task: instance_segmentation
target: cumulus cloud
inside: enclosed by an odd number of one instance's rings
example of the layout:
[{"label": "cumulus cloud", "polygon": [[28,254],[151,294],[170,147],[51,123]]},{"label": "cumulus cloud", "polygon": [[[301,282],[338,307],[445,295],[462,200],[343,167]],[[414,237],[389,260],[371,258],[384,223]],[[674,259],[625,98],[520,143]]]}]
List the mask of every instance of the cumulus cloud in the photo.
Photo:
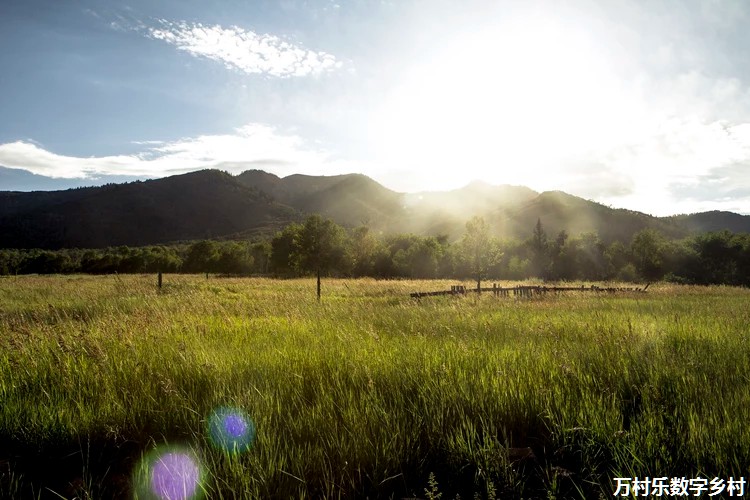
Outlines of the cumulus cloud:
[{"label": "cumulus cloud", "polygon": [[159,177],[208,168],[219,168],[236,174],[248,169],[270,167],[277,175],[286,175],[294,173],[316,173],[322,170],[343,170],[352,167],[333,158],[330,153],[320,148],[310,147],[304,139],[296,135],[282,133],[267,125],[252,123],[236,129],[233,134],[215,135],[206,135],[169,142],[153,141],[140,141],[147,149],[135,154],[83,158],[56,154],[35,143],[20,141],[0,145],[0,165],[12,168],[19,168],[37,174],[55,178],[76,179],[92,178],[104,175],[120,175],[150,177]]},{"label": "cumulus cloud", "polygon": [[[84,178],[99,174],[114,173],[126,173],[133,165],[134,156],[111,156],[96,158],[78,158],[59,155],[48,151],[33,142],[17,141],[0,145],[0,165],[12,168],[20,168],[39,175],[56,178]],[[137,175],[144,173],[133,169],[132,173]]]},{"label": "cumulus cloud", "polygon": [[343,64],[334,56],[324,52],[310,50],[269,34],[260,34],[234,26],[226,28],[218,25],[208,26],[199,23],[173,22],[161,20],[159,27],[146,28],[147,35],[151,38],[165,42],[196,57],[202,57],[223,63],[227,68],[236,69],[249,74],[265,74],[278,77],[304,76],[320,74],[340,68]]},{"label": "cumulus cloud", "polygon": [[[593,174],[588,188],[578,188],[600,201],[660,215],[722,209],[750,213],[750,178],[742,171],[750,162],[750,124],[724,121],[707,121],[694,117],[673,117],[656,123],[654,129],[637,141],[626,143],[599,152],[598,157],[605,170],[613,174],[611,178],[629,179],[630,189],[620,193],[606,192],[604,179]],[[564,176],[560,176],[560,182],[565,183]]]},{"label": "cumulus cloud", "polygon": [[747,207],[742,207],[742,200],[750,200],[750,159],[744,162],[736,163],[713,169],[708,173],[700,176],[690,182],[676,182],[670,186],[670,191],[678,198],[695,202],[698,206],[705,206],[709,209],[718,209],[717,202],[723,209],[740,212],[747,211]]}]

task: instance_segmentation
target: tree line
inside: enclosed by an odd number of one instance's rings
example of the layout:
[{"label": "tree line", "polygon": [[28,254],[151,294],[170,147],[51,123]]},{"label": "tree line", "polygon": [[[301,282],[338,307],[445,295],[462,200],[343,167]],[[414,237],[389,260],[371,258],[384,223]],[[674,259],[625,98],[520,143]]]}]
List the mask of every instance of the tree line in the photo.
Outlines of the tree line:
[{"label": "tree line", "polygon": [[451,243],[446,235],[422,236],[411,234],[380,235],[365,226],[347,230],[330,220],[314,214],[303,222],[290,224],[270,239],[255,241],[202,241],[178,245],[95,249],[30,250],[0,249],[0,274],[127,273],[214,273],[232,275],[270,275],[279,277],[326,276],[393,278],[446,278],[484,280],[518,280],[534,278],[550,281],[586,280],[653,281],[664,280],[692,284],[720,284],[750,286],[750,235],[726,231],[702,234],[679,240],[671,240],[653,229],[640,231],[628,242],[615,241],[606,245],[595,232],[571,236],[564,230],[555,235],[547,235],[541,220],[531,229],[526,240],[495,238],[484,218],[476,217],[467,222],[464,237]]}]

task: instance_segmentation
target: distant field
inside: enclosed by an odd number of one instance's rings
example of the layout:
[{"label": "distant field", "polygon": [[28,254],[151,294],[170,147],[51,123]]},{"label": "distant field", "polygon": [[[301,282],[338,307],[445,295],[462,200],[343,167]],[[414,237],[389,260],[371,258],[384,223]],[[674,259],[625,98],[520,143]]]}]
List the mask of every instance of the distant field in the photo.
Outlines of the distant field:
[{"label": "distant field", "polygon": [[[653,285],[646,294],[571,293],[540,298],[497,298],[490,295],[410,299],[409,292],[445,289],[454,281],[323,280],[323,302],[316,303],[314,280],[243,279],[166,275],[163,290],[156,290],[156,276],[65,276],[0,278],[0,496],[14,498],[146,498],[157,485],[154,456],[190,456],[185,477],[198,470],[195,498],[244,498],[455,498],[614,498],[614,477],[750,477],[750,289]],[[251,444],[227,449],[211,438],[212,420],[219,408],[228,408],[244,418],[242,430],[255,429]],[[163,498],[182,498],[190,495],[170,493]]]}]

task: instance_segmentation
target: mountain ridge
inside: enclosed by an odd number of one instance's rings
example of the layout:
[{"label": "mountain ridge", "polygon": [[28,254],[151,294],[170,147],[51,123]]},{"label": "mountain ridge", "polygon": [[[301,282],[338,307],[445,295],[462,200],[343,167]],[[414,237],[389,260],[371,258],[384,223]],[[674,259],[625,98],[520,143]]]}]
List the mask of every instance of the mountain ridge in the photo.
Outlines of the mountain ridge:
[{"label": "mountain ridge", "polygon": [[249,170],[235,176],[219,170],[202,170],[158,179],[54,191],[0,191],[0,248],[53,248],[161,244],[208,238],[227,238],[269,235],[289,223],[302,220],[307,214],[318,213],[348,227],[366,224],[378,234],[409,232],[419,234],[446,234],[452,240],[460,237],[469,218],[476,215],[487,219],[494,234],[500,237],[527,239],[537,219],[541,219],[548,234],[552,236],[563,230],[572,235],[594,231],[606,242],[617,240],[628,242],[637,231],[655,229],[673,239],[696,233],[726,229],[736,232],[750,232],[750,216],[718,211],[657,217],[631,210],[613,208],[560,191],[537,192],[523,186],[493,185],[476,181],[451,191],[400,193],[389,189],[363,174],[344,174],[332,176],[291,175],[282,177],[260,170]]}]

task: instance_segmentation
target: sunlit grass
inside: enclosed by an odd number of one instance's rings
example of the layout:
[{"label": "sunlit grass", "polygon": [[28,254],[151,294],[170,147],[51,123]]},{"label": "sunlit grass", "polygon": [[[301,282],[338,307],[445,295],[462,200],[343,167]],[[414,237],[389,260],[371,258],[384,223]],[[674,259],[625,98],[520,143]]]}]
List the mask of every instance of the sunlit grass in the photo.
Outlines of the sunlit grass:
[{"label": "sunlit grass", "polygon": [[[409,292],[447,289],[454,281],[323,280],[323,302],[316,301],[314,280],[242,279],[169,275],[159,291],[154,276],[14,277],[0,279],[0,451],[0,495],[29,496],[52,491],[65,497],[120,496],[131,491],[131,474],[141,456],[163,443],[193,448],[208,470],[202,488],[209,498],[260,497],[356,497],[423,496],[431,471],[445,497],[493,493],[503,498],[611,496],[613,476],[743,476],[750,461],[750,431],[744,423],[750,409],[747,385],[750,366],[750,290],[652,285],[647,294],[574,292],[537,298],[494,297],[490,294],[411,300]],[[241,408],[254,420],[258,435],[250,451],[233,455],[212,445],[206,431],[211,411],[226,406]]]}]

